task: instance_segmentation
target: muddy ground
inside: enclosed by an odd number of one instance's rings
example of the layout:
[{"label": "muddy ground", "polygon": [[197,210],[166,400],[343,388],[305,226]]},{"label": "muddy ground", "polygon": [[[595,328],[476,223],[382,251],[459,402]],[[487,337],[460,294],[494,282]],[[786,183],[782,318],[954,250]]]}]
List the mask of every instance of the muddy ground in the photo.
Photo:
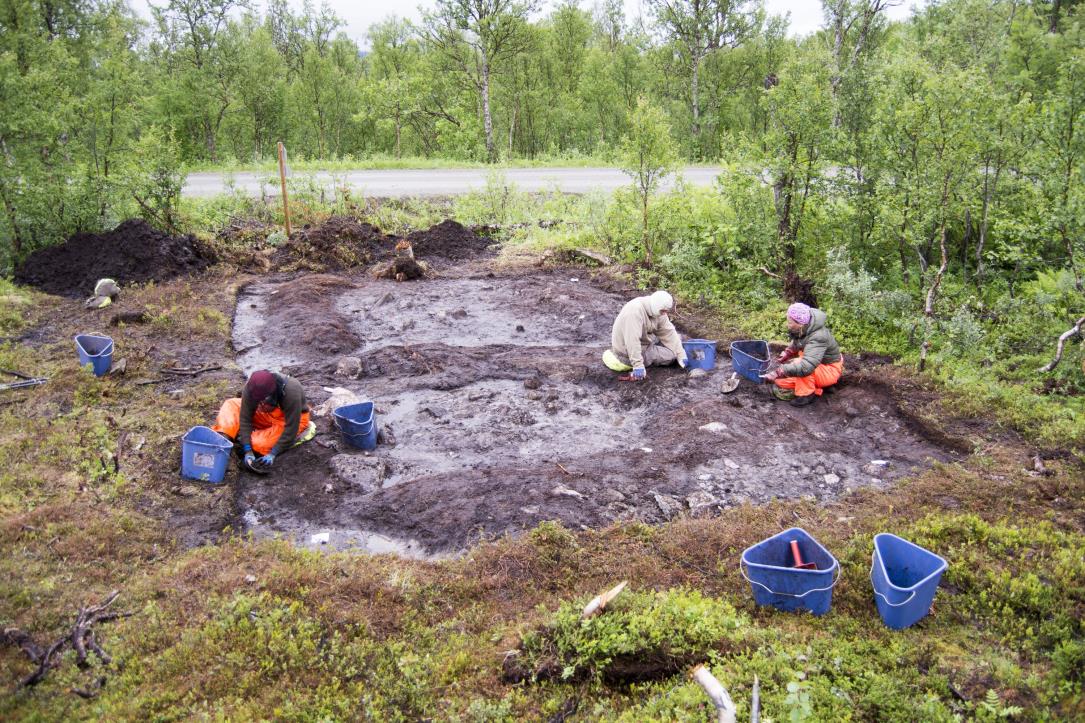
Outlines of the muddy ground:
[{"label": "muddy ground", "polygon": [[[719,510],[778,497],[834,499],[862,486],[884,487],[912,471],[955,454],[901,414],[885,386],[856,384],[854,372],[846,374],[837,393],[803,409],[773,401],[765,387],[745,382],[730,396],[719,391],[731,368],[723,353],[715,371],[697,379],[676,368],[651,369],[645,384],[622,383],[600,361],[615,313],[632,294],[599,277],[569,269],[498,272],[480,248],[448,256],[434,279],[402,283],[374,279],[363,273],[262,280],[247,287],[238,298],[233,331],[238,364],[246,371],[277,367],[300,378],[316,407],[338,386],[375,401],[383,444],[370,454],[345,446],[327,416],[318,418],[318,439],[281,457],[270,476],[236,475],[237,523],[258,535],[285,535],[301,543],[425,555],[454,553],[481,539],[520,531],[544,520],[558,520],[572,528],[602,526],[617,520],[661,521],[680,515],[710,515]],[[358,378],[336,374],[342,357],[357,357]],[[686,336],[701,336],[703,329],[679,324]],[[327,544],[312,536],[327,533]]]}]

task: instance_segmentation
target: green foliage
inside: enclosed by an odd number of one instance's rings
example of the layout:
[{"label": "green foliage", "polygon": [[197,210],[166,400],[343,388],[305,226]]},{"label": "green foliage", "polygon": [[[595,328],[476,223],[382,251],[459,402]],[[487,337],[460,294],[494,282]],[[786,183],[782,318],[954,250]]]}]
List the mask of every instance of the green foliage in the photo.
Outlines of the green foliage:
[{"label": "green foliage", "polygon": [[647,263],[652,265],[654,240],[649,233],[649,199],[658,189],[662,179],[674,172],[678,159],[677,148],[672,138],[665,114],[642,95],[638,100],[636,109],[633,114],[629,134],[623,138],[619,154],[619,167],[633,179],[633,186],[639,197],[642,216],[642,232],[641,237]]},{"label": "green foliage", "polygon": [[715,648],[741,641],[747,621],[725,602],[705,596],[695,590],[676,589],[661,593],[625,592],[608,606],[606,613],[583,620],[581,614],[584,602],[564,602],[543,631],[530,633],[524,637],[523,649],[529,661],[553,654],[561,668],[561,679],[577,676],[599,677],[617,657],[631,660],[668,658],[680,661],[688,657],[707,657]]}]

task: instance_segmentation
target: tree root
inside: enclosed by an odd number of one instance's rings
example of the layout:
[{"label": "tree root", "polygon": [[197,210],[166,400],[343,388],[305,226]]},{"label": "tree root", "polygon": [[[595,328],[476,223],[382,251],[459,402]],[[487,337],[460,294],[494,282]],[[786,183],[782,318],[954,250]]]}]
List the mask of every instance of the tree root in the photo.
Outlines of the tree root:
[{"label": "tree root", "polygon": [[[49,671],[57,666],[64,650],[70,646],[76,653],[76,664],[83,669],[89,667],[88,656],[92,653],[105,665],[112,664],[112,658],[100,646],[92,629],[94,625],[134,615],[130,612],[111,612],[107,610],[120,594],[116,589],[101,603],[79,609],[75,622],[71,630],[43,651],[28,634],[16,628],[7,628],[0,632],[0,644],[19,646],[37,668],[19,683],[19,687],[28,687],[36,685],[44,679]],[[106,680],[103,676],[96,681],[96,687],[89,690],[73,689],[72,692],[84,698],[95,698]]]}]

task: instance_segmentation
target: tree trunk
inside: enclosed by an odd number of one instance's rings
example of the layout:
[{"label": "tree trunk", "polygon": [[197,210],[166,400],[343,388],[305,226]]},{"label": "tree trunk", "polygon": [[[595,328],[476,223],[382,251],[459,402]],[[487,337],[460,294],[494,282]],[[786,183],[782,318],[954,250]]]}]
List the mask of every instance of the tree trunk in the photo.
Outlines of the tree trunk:
[{"label": "tree trunk", "polygon": [[482,96],[484,121],[485,139],[488,162],[492,163],[496,162],[495,148],[493,134],[493,127],[490,102],[490,66],[489,59],[483,52],[482,59]]},{"label": "tree trunk", "polygon": [[989,217],[991,200],[996,192],[1001,170],[1001,159],[996,161],[995,174],[993,180],[989,178],[988,168],[985,164],[984,191],[982,214],[975,255],[976,270],[974,275],[974,279],[977,285],[981,284],[984,272],[983,263],[983,254],[989,228]]},{"label": "tree trunk", "polygon": [[1060,19],[1062,0],[1054,0],[1052,3],[1052,7],[1050,16],[1049,33],[1057,33],[1059,25]]},{"label": "tree trunk", "polygon": [[8,216],[12,229],[12,256],[13,262],[18,260],[22,252],[23,245],[21,232],[14,207],[12,205],[5,185],[0,182],[0,196],[3,200],[5,210]]},{"label": "tree trunk", "polygon": [[700,158],[700,130],[699,87],[699,73],[701,61],[701,56],[694,56],[692,67],[691,92],[692,132],[694,146],[694,154],[695,158]]},{"label": "tree trunk", "polygon": [[919,366],[919,371],[924,371],[931,343],[931,336],[934,319],[934,308],[942,279],[948,267],[948,259],[946,239],[947,231],[946,209],[949,193],[949,184],[947,178],[943,184],[943,191],[941,203],[941,219],[939,233],[940,253],[941,264],[927,292],[924,309],[924,337],[921,347]]},{"label": "tree trunk", "polygon": [[395,156],[397,159],[401,158],[401,140],[402,118],[402,114],[398,104],[397,103],[395,118]]},{"label": "tree trunk", "polygon": [[645,249],[646,255],[646,263],[649,268],[653,266],[652,249],[649,239],[648,222],[648,209],[649,195],[647,190],[642,190],[642,243]]}]

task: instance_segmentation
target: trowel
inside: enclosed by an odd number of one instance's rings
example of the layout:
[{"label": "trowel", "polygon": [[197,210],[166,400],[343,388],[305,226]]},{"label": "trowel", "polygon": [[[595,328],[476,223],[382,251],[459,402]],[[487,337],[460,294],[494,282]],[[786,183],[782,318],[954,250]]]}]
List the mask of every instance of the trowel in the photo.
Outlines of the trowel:
[{"label": "trowel", "polygon": [[728,394],[736,390],[739,385],[740,379],[737,372],[732,372],[731,376],[721,384],[721,393]]},{"label": "trowel", "polygon": [[804,562],[800,552],[798,540],[790,540],[790,547],[793,559],[793,568],[798,569],[817,569],[815,563],[811,562]]},{"label": "trowel", "polygon": [[242,459],[240,466],[245,470],[260,475],[268,475],[271,470],[258,464],[249,464]]}]

